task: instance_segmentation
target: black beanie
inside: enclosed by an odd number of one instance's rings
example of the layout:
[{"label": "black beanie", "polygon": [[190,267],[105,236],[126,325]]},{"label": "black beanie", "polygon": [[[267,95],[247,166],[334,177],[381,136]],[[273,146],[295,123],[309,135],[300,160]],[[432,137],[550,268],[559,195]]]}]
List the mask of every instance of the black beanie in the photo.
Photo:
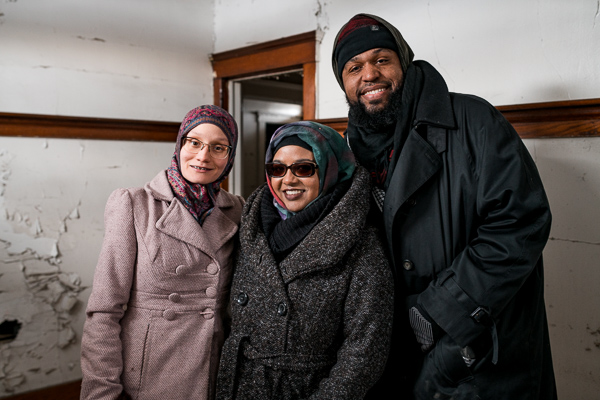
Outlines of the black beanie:
[{"label": "black beanie", "polygon": [[334,41],[334,46],[332,54],[332,64],[334,73],[341,88],[344,89],[342,74],[343,69],[346,63],[353,57],[368,50],[376,48],[385,48],[396,52],[399,58],[402,70],[405,74],[408,67],[412,62],[414,55],[410,47],[396,27],[391,24],[380,17],[369,14],[357,14],[348,21],[339,31]]},{"label": "black beanie", "polygon": [[334,56],[337,61],[338,74],[341,78],[344,66],[351,58],[368,50],[376,48],[384,48],[392,50],[398,54],[398,49],[395,38],[392,34],[386,27],[375,20],[370,18],[364,18],[360,22],[372,22],[368,25],[355,25],[347,24],[345,32],[342,32],[334,51]]}]

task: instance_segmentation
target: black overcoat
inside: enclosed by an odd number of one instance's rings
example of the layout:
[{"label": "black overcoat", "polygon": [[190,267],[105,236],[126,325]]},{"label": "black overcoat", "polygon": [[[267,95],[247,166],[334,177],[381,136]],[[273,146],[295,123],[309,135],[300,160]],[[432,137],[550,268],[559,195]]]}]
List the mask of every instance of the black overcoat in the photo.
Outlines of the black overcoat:
[{"label": "black overcoat", "polygon": [[368,389],[381,375],[388,355],[393,315],[393,278],[380,236],[367,219],[370,193],[369,176],[365,169],[357,168],[350,188],[330,213],[314,227],[297,247],[278,265],[273,256],[260,223],[261,198],[269,187],[261,186],[248,199],[244,208],[240,230],[240,256],[236,264],[231,291],[232,329],[223,349],[218,378],[217,399],[259,400],[324,399],[362,399]]},{"label": "black overcoat", "polygon": [[[495,108],[478,97],[448,92],[442,77],[428,63],[416,61],[425,78],[415,118],[393,173],[383,207],[383,223],[396,278],[397,301],[392,354],[380,387],[389,387],[371,397],[377,398],[388,390],[412,399],[411,390],[415,388],[415,398],[539,399],[554,399],[556,395],[543,293],[542,251],[549,236],[552,215],[536,166],[515,130]],[[416,301],[446,333],[429,353],[423,355],[408,323],[407,311]],[[461,347],[475,344],[479,353],[475,364],[468,369],[459,352]]]}]

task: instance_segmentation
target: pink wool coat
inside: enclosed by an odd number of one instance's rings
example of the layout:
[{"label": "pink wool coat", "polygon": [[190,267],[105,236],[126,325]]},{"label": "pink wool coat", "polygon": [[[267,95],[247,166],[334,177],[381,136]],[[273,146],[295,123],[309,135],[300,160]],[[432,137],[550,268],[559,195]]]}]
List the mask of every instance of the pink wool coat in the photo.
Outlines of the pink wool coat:
[{"label": "pink wool coat", "polygon": [[224,334],[223,325],[232,271],[232,258],[243,202],[242,198],[221,190],[213,210],[201,226],[173,195],[164,170],[143,188],[119,189],[113,192],[107,203],[105,214],[105,237],[94,278],[82,340],[81,364],[83,375],[81,399],[116,399],[124,392],[133,399],[153,400],[178,399],[214,399],[214,385]]}]

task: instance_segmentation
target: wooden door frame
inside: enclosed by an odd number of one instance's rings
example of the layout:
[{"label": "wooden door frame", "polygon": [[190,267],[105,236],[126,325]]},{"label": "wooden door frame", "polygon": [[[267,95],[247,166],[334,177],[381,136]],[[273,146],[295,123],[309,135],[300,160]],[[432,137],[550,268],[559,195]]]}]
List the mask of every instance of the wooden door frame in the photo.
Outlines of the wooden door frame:
[{"label": "wooden door frame", "polygon": [[249,77],[301,69],[303,74],[303,120],[314,120],[316,113],[316,87],[315,83],[316,75],[316,30],[305,33],[224,52],[211,54],[211,59],[214,75],[213,81],[214,97],[214,104],[228,110],[229,104],[228,84],[232,80]]}]

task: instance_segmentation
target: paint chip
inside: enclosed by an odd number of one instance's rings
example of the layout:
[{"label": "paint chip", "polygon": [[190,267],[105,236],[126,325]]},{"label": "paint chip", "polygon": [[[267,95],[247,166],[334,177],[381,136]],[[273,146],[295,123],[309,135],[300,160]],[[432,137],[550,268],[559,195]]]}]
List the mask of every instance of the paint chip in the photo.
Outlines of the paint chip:
[{"label": "paint chip", "polygon": [[17,336],[21,328],[22,324],[17,320],[4,320],[0,325],[0,342],[8,342],[14,340]]},{"label": "paint chip", "polygon": [[36,219],[31,229],[31,234],[35,237],[39,236],[43,231],[39,218],[36,218]]},{"label": "paint chip", "polygon": [[79,219],[80,217],[79,211],[77,206],[76,208],[72,210],[68,217],[70,219]]},{"label": "paint chip", "polygon": [[58,347],[62,349],[65,348],[70,344],[75,342],[75,337],[76,337],[75,333],[71,327],[69,326],[66,327],[59,331],[58,344],[57,342]]}]

